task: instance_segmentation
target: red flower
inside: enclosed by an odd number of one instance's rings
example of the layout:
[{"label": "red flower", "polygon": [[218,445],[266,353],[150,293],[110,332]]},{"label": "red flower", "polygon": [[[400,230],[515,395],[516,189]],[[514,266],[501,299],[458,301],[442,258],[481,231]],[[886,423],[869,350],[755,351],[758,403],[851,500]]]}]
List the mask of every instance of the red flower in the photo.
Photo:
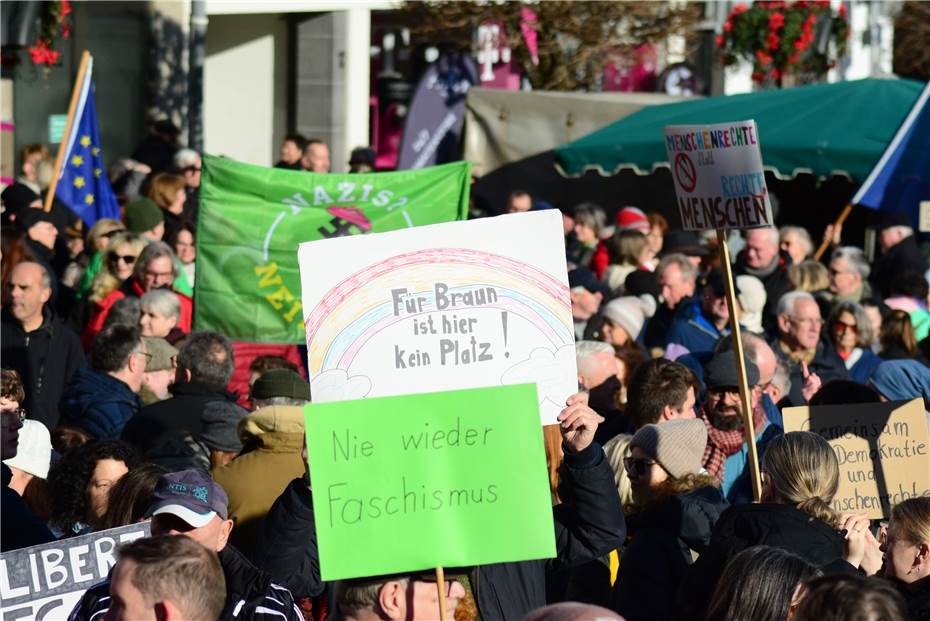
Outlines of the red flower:
[{"label": "red flower", "polygon": [[838,10],[839,17],[843,19],[846,19],[847,15],[847,9],[845,4],[841,4]]},{"label": "red flower", "polygon": [[782,73],[779,69],[775,68],[773,68],[770,74],[772,79],[775,81],[779,80],[782,75]]},{"label": "red flower", "polygon": [[784,26],[785,19],[783,13],[776,12],[769,15],[769,26],[772,31],[780,29]]},{"label": "red flower", "polygon": [[724,31],[727,32],[731,32],[733,27],[732,22],[729,18],[725,23],[723,27]]},{"label": "red flower", "polygon": [[69,0],[63,0],[59,3],[60,11],[60,17],[64,17],[71,13],[72,10],[70,4]]},{"label": "red flower", "polygon": [[803,37],[794,42],[794,47],[797,52],[802,52],[806,49],[807,45],[805,41],[804,42]]},{"label": "red flower", "polygon": [[768,35],[767,40],[767,45],[768,49],[773,50],[777,50],[780,46],[780,39],[778,35],[773,32]]},{"label": "red flower", "polygon": [[735,16],[745,12],[748,10],[748,5],[741,3],[736,5],[735,5],[731,13],[732,16]]},{"label": "red flower", "polygon": [[788,57],[788,63],[789,65],[793,65],[797,63],[800,57],[800,52],[795,52]]},{"label": "red flower", "polygon": [[758,82],[760,83],[764,81],[765,75],[764,73],[760,72],[753,72],[751,77],[753,81]]},{"label": "red flower", "polygon": [[820,8],[829,8],[829,0],[816,0],[815,5]]},{"label": "red flower", "polygon": [[758,50],[754,53],[760,64],[764,66],[770,64],[773,58],[763,50]]},{"label": "red flower", "polygon": [[70,23],[66,22],[62,25],[61,34],[62,38],[68,38],[70,37],[71,31]]},{"label": "red flower", "polygon": [[724,47],[725,43],[725,39],[723,35],[717,35],[715,39],[716,47],[720,48]]},{"label": "red flower", "polygon": [[51,66],[57,64],[61,56],[61,52],[49,48],[44,40],[39,39],[33,47],[28,48],[32,61],[36,64],[45,64]]}]

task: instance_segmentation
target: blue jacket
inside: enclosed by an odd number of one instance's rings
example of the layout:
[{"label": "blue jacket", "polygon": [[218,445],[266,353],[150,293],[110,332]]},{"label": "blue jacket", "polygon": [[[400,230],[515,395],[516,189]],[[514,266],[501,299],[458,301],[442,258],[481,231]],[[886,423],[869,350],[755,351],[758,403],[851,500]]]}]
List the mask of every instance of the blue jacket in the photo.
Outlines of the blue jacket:
[{"label": "blue jacket", "polygon": [[699,300],[695,300],[689,306],[685,316],[677,318],[672,323],[666,336],[667,348],[673,344],[685,349],[689,353],[696,353],[713,351],[717,342],[726,332],[718,331],[714,325],[703,315]]},{"label": "blue jacket", "polygon": [[118,439],[125,425],[142,408],[142,402],[126,383],[109,375],[86,369],[80,369],[75,375],[73,381],[66,390],[61,403],[61,425],[77,427],[84,430],[96,439]]},{"label": "blue jacket", "polygon": [[867,384],[872,375],[875,370],[883,361],[878,355],[868,348],[863,348],[861,357],[849,370],[850,379],[862,384]]}]

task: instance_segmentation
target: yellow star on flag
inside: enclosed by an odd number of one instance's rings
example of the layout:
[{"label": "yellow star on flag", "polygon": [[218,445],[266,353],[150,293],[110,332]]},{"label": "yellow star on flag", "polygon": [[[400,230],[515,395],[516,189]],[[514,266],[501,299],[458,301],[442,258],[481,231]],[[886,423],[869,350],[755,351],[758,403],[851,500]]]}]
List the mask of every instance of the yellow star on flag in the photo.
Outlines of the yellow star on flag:
[{"label": "yellow star on flag", "polygon": [[91,143],[91,138],[87,135],[85,135],[80,138],[80,143],[84,148],[89,147]]},{"label": "yellow star on flag", "polygon": [[84,164],[82,163],[84,162],[83,158],[79,155],[74,155],[71,159],[72,166],[79,167]]},{"label": "yellow star on flag", "polygon": [[87,196],[86,194],[84,201],[87,205],[91,205],[94,203],[94,199],[93,195],[89,194]]},{"label": "yellow star on flag", "polygon": [[76,176],[73,181],[73,185],[77,188],[81,188],[85,186],[85,179],[80,176]]},{"label": "yellow star on flag", "polygon": [[99,178],[102,172],[103,171],[99,168],[95,168],[94,171],[94,176],[97,178]]},{"label": "yellow star on flag", "polygon": [[100,151],[101,150],[97,147],[93,147],[91,150],[92,155],[96,157],[97,156],[99,155]]}]

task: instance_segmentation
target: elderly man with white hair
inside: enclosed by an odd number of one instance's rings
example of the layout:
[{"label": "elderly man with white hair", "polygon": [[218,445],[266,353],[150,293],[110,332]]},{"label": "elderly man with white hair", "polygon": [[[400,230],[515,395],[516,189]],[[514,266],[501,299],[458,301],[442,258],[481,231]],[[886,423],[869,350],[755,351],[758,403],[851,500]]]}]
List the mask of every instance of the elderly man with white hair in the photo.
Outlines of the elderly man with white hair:
[{"label": "elderly man with white hair", "polygon": [[911,221],[906,213],[888,213],[881,222],[879,229],[879,244],[883,255],[875,262],[871,277],[871,283],[875,291],[883,298],[891,297],[891,285],[896,275],[908,271],[915,271],[925,275],[928,269],[928,263],[918,247]]},{"label": "elderly man with white hair", "polygon": [[831,256],[828,273],[830,282],[830,289],[834,304],[842,302],[853,302],[858,303],[864,298],[871,297],[872,291],[868,281],[871,269],[868,261],[862,249],[852,246],[842,246],[835,249]]},{"label": "elderly man with white hair", "polygon": [[576,361],[578,369],[578,382],[580,387],[589,392],[589,407],[606,419],[598,427],[595,438],[601,445],[617,434],[631,432],[632,428],[628,418],[618,409],[617,396],[623,386],[619,378],[620,366],[613,346],[605,342],[586,340],[576,342]]},{"label": "elderly man with white hair", "polygon": [[792,264],[790,256],[780,248],[779,231],[773,227],[752,229],[745,232],[745,247],[736,259],[734,275],[753,275],[762,282],[766,291],[766,302],[763,312],[763,327],[768,331],[774,331],[776,324],[776,316],[775,307],[780,297],[792,288],[787,272],[787,267]]},{"label": "elderly man with white hair", "polygon": [[821,384],[834,379],[848,379],[848,373],[844,363],[828,340],[822,337],[823,320],[816,300],[809,292],[793,291],[782,296],[778,301],[777,312],[778,335],[772,347],[778,357],[788,365],[791,384],[788,400],[794,406],[805,405]]}]

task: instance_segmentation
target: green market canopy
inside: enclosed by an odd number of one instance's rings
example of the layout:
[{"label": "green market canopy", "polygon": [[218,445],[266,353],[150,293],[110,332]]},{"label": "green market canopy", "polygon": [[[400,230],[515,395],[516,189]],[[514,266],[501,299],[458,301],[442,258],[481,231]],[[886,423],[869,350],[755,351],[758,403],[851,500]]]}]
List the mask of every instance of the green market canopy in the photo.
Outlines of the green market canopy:
[{"label": "green market canopy", "polygon": [[628,167],[646,174],[657,166],[668,165],[662,129],[667,125],[710,124],[753,119],[757,122],[764,166],[783,178],[809,172],[822,177],[834,174],[846,174],[859,183],[865,180],[915,103],[924,86],[921,82],[899,79],[865,79],[860,80],[693,100],[645,108],[604,128],[556,149],[556,166],[564,176],[578,176],[592,168],[608,176]]}]

